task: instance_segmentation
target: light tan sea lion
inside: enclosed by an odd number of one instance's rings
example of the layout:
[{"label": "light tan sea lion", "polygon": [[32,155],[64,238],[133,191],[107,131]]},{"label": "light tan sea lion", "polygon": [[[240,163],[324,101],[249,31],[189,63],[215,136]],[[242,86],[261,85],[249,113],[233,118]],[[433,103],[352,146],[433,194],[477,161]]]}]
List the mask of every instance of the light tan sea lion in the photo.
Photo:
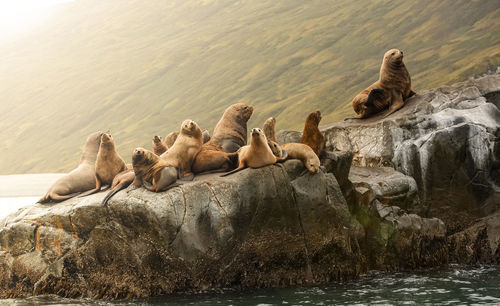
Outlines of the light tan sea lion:
[{"label": "light tan sea lion", "polygon": [[173,146],[160,156],[169,165],[178,169],[180,179],[192,179],[194,176],[192,172],[192,165],[196,156],[200,151],[203,144],[203,134],[199,126],[193,121],[188,119],[183,122],[177,138]]},{"label": "light tan sea lion", "polygon": [[319,157],[323,151],[325,146],[325,139],[323,135],[320,131],[318,126],[322,118],[319,110],[316,110],[308,115],[306,119],[301,139],[301,143],[308,145],[316,154]]},{"label": "light tan sea lion", "polygon": [[133,153],[132,157],[134,173],[135,173],[134,186],[137,187],[143,186],[147,189],[154,192],[159,192],[167,190],[177,185],[173,184],[177,181],[177,169],[169,164],[164,160],[159,157],[152,152],[142,148],[136,148]]},{"label": "light tan sea lion", "polygon": [[320,161],[318,157],[314,151],[308,145],[300,143],[289,143],[281,145],[281,148],[285,150],[288,154],[288,159],[298,159],[302,161],[304,165],[310,172],[315,173],[319,172],[320,166]]},{"label": "light tan sea lion", "polygon": [[269,140],[275,142],[276,142],[275,129],[276,119],[273,117],[269,117],[265,122],[263,127],[263,131],[268,141]]},{"label": "light tan sea lion", "polygon": [[154,136],[153,140],[152,141],[153,152],[157,155],[159,156],[165,152],[166,152],[168,148],[162,140],[160,136]]},{"label": "light tan sea lion", "polygon": [[76,196],[83,192],[96,188],[95,171],[95,165],[99,149],[102,132],[96,132],[88,136],[83,151],[78,167],[59,179],[51,186],[46,194],[37,203],[59,202]]},{"label": "light tan sea lion", "polygon": [[403,107],[406,100],[415,94],[411,89],[411,78],[403,62],[403,52],[397,49],[391,49],[385,53],[381,67],[380,72],[379,80],[374,83],[357,95],[352,101],[352,105],[358,116],[350,119],[362,119],[370,117],[386,109],[390,111],[383,117],[386,117]]},{"label": "light tan sea lion", "polygon": [[229,154],[235,152],[242,146],[246,145],[247,131],[247,122],[254,111],[252,106],[248,106],[242,103],[238,103],[230,106],[225,111],[222,117],[217,124],[210,140],[203,145],[193,164],[193,173],[199,173],[213,171],[227,171],[234,168],[237,163],[237,154]]},{"label": "light tan sea lion", "polygon": [[253,168],[258,168],[274,164],[279,161],[285,160],[287,157],[287,152],[283,151],[283,158],[278,158],[274,155],[269,146],[266,137],[263,132],[260,128],[252,128],[250,144],[240,148],[238,152],[238,159],[239,163],[238,167],[234,170],[226,173],[220,176],[226,176],[235,173],[244,169],[248,167]]},{"label": "light tan sea lion", "polygon": [[115,143],[110,133],[102,133],[101,140],[96,162],[95,167],[95,175],[96,185],[94,189],[83,193],[79,196],[86,196],[94,193],[100,191],[101,186],[111,186],[114,178],[117,174],[127,169],[127,167],[123,159],[119,155],[115,147]]}]

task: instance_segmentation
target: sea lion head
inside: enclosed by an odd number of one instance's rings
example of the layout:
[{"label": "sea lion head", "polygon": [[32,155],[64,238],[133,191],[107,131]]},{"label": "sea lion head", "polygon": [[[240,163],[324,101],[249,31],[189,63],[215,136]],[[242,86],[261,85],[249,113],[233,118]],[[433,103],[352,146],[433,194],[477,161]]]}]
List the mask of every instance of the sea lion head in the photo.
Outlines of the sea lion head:
[{"label": "sea lion head", "polygon": [[157,144],[162,143],[162,138],[159,136],[155,135],[153,139],[153,142]]},{"label": "sea lion head", "polygon": [[270,117],[265,121],[265,125],[269,125],[273,127],[274,127],[276,123],[276,119],[274,117]]},{"label": "sea lion head", "polygon": [[317,110],[309,114],[306,120],[306,121],[310,121],[314,123],[316,125],[318,125],[322,118],[320,110]]},{"label": "sea lion head", "polygon": [[319,158],[318,158],[315,156],[313,156],[317,158],[308,158],[305,164],[306,168],[311,172],[314,173],[318,173],[320,168],[320,163]]},{"label": "sea lion head", "polygon": [[267,143],[267,139],[265,135],[261,129],[259,128],[253,128],[251,132],[251,141],[254,142],[263,143]]},{"label": "sea lion head", "polygon": [[251,116],[253,112],[253,106],[249,106],[243,103],[238,103],[233,105],[229,108],[232,108],[236,113],[236,117],[238,122],[246,123],[249,119]]},{"label": "sea lion head", "polygon": [[283,154],[281,147],[275,142],[271,140],[267,140],[269,146],[273,154],[274,155],[279,158],[281,158]]},{"label": "sea lion head", "polygon": [[108,143],[113,142],[113,139],[110,133],[108,132],[106,132],[101,135],[101,143],[107,144]]},{"label": "sea lion head", "polygon": [[201,129],[195,121],[188,119],[184,120],[181,126],[180,134],[183,134],[195,137],[199,137],[203,138]]},{"label": "sea lion head", "polygon": [[383,64],[391,64],[399,66],[403,61],[403,53],[401,50],[397,49],[391,49],[385,53],[383,61]]},{"label": "sea lion head", "polygon": [[134,168],[137,166],[148,165],[152,164],[156,161],[154,157],[158,158],[155,154],[141,147],[139,147],[134,150],[132,157],[132,161]]}]

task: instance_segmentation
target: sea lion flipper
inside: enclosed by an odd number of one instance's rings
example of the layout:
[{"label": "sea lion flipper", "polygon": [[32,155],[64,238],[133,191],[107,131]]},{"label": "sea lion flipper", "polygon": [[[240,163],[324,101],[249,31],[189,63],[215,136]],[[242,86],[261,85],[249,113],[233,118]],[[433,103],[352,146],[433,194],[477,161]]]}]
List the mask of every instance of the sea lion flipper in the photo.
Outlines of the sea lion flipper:
[{"label": "sea lion flipper", "polygon": [[67,195],[61,195],[50,193],[44,202],[37,202],[40,203],[59,202],[72,198],[77,196],[82,192],[76,192],[78,193],[74,193]]},{"label": "sea lion flipper", "polygon": [[287,157],[288,159],[288,154],[286,150],[284,149],[280,150],[282,151],[282,156],[279,158],[277,158],[277,162],[282,162],[286,161]]},{"label": "sea lion flipper", "polygon": [[90,195],[100,191],[101,185],[101,180],[100,180],[98,175],[96,173],[96,187],[93,189],[82,193],[77,197],[82,197]]},{"label": "sea lion flipper", "polygon": [[375,100],[383,98],[384,92],[384,90],[382,89],[376,88],[378,89],[373,89],[371,90],[365,103],[366,106],[373,106]]},{"label": "sea lion flipper", "polygon": [[129,186],[130,184],[130,182],[124,182],[114,187],[106,196],[103,200],[102,203],[103,206],[106,206],[108,201],[112,197],[121,190]]},{"label": "sea lion flipper", "polygon": [[246,168],[245,165],[244,167],[240,167],[233,170],[229,172],[225,173],[221,175],[220,176],[220,177],[224,177],[235,173],[240,171]]},{"label": "sea lion flipper", "polygon": [[401,93],[395,93],[394,97],[393,95],[393,100],[391,105],[389,108],[389,112],[382,118],[385,118],[402,108],[404,105],[404,103],[403,98]]}]

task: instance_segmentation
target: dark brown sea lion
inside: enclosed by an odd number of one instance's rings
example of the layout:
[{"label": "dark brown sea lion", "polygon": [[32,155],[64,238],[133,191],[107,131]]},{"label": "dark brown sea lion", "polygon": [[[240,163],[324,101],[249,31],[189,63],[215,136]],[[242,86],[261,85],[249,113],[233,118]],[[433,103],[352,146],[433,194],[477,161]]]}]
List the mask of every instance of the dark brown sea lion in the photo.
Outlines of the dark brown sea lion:
[{"label": "dark brown sea lion", "polygon": [[305,144],[299,143],[287,143],[289,144],[284,144],[280,147],[288,153],[288,159],[298,159],[302,161],[304,165],[310,172],[315,173],[319,172],[320,166],[320,161],[316,153],[312,149],[311,147]]},{"label": "dark brown sea lion", "polygon": [[203,144],[203,134],[199,126],[193,121],[188,119],[183,122],[178,136],[173,146],[160,156],[169,165],[178,169],[180,179],[192,179],[194,176],[191,167],[196,156],[200,151]]},{"label": "dark brown sea lion", "polygon": [[166,152],[168,148],[162,140],[160,136],[154,136],[153,140],[152,141],[153,152],[157,155],[159,156],[165,152]]},{"label": "dark brown sea lion", "polygon": [[254,128],[251,133],[251,137],[250,144],[242,147],[238,150],[238,159],[239,163],[238,167],[234,170],[226,173],[220,176],[226,176],[235,173],[244,169],[248,167],[253,168],[259,168],[265,166],[274,164],[279,161],[285,160],[288,156],[285,150],[282,158],[278,158],[274,155],[269,146],[265,135],[263,131],[259,128]]},{"label": "dark brown sea lion", "polygon": [[164,160],[152,152],[142,148],[135,148],[132,158],[134,173],[135,173],[134,186],[137,187],[143,186],[150,191],[159,192],[167,190],[175,186],[174,184],[177,179],[177,169],[169,164]]},{"label": "dark brown sea lion", "polygon": [[222,117],[217,124],[210,140],[202,146],[201,150],[196,157],[193,166],[193,172],[198,173],[221,170],[226,171],[234,168],[236,163],[237,155],[233,153],[246,144],[247,132],[247,122],[254,111],[252,106],[248,106],[242,103],[238,103],[230,106],[225,111]]},{"label": "dark brown sea lion", "polygon": [[319,110],[316,110],[308,115],[306,119],[301,139],[301,143],[308,145],[316,154],[319,157],[323,151],[325,146],[325,139],[323,135],[320,131],[318,126],[322,118]]},{"label": "dark brown sea lion", "polygon": [[59,202],[76,196],[83,192],[96,188],[95,171],[95,165],[99,149],[102,132],[96,132],[88,136],[83,151],[78,167],[59,179],[50,187],[48,191],[37,203]]},{"label": "dark brown sea lion", "polygon": [[374,83],[357,95],[352,101],[353,110],[359,115],[353,119],[362,119],[370,117],[386,109],[390,111],[383,117],[386,117],[403,107],[406,100],[415,94],[411,89],[411,78],[403,62],[403,52],[397,49],[391,49],[385,53],[381,67],[379,79]]},{"label": "dark brown sea lion", "polygon": [[86,196],[94,193],[100,191],[101,186],[111,186],[114,178],[117,174],[127,169],[127,167],[123,159],[119,155],[115,147],[115,143],[110,133],[102,133],[101,140],[96,162],[95,167],[95,175],[96,185],[94,189],[83,193],[79,196]]}]

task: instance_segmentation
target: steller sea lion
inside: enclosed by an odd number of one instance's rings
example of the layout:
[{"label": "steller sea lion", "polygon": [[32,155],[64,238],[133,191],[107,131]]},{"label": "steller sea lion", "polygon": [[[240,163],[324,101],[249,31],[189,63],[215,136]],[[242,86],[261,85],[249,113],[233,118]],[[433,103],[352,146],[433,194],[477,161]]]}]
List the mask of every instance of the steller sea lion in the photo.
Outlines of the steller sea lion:
[{"label": "steller sea lion", "polygon": [[183,122],[178,136],[173,146],[160,156],[169,165],[178,169],[180,179],[193,179],[192,166],[194,159],[199,152],[203,144],[203,134],[199,126],[193,121],[188,119]]},{"label": "steller sea lion", "polygon": [[154,153],[143,148],[136,148],[133,153],[132,159],[135,176],[133,183],[136,188],[142,186],[151,191],[158,192],[164,191],[176,186],[177,174],[177,169],[173,166],[169,165],[167,162],[156,155]]},{"label": "steller sea lion", "polygon": [[246,145],[247,131],[247,122],[254,111],[252,106],[248,106],[242,103],[232,105],[226,109],[222,117],[217,124],[210,140],[202,146],[201,150],[196,157],[193,166],[193,173],[199,173],[213,171],[227,171],[235,167],[236,161],[238,154],[233,154],[241,147]]},{"label": "steller sea lion", "polygon": [[221,175],[221,177],[229,175],[235,173],[244,169],[248,167],[255,168],[259,168],[265,166],[274,164],[280,161],[286,160],[287,156],[287,152],[283,150],[282,158],[278,158],[274,155],[269,146],[265,135],[263,131],[259,128],[252,128],[250,144],[240,148],[238,152],[238,158],[239,164],[237,168],[231,171]]},{"label": "steller sea lion", "polygon": [[301,139],[301,143],[308,145],[316,154],[319,157],[323,151],[325,146],[325,139],[323,135],[320,131],[318,126],[322,118],[319,110],[316,110],[308,115],[306,119]]},{"label": "steller sea lion", "polygon": [[95,172],[95,163],[99,149],[102,132],[98,132],[88,135],[78,167],[59,179],[50,187],[48,191],[37,203],[59,202],[76,196],[83,192],[90,190],[96,187]]},{"label": "steller sea lion", "polygon": [[135,178],[135,174],[133,169],[127,169],[117,174],[114,178],[110,188],[109,192],[103,200],[101,205],[107,205],[107,203],[112,196],[121,190],[127,187],[133,182]]},{"label": "steller sea lion", "polygon": [[97,159],[95,165],[95,176],[96,184],[95,188],[80,195],[80,197],[89,195],[94,193],[100,191],[101,186],[111,186],[114,178],[117,174],[127,169],[127,167],[123,159],[119,155],[116,150],[114,141],[110,133],[102,133],[101,140],[99,150],[97,155]]},{"label": "steller sea lion", "polygon": [[403,62],[403,52],[397,49],[391,49],[385,53],[380,70],[380,75],[378,80],[360,93],[352,100],[352,105],[354,110],[359,116],[346,119],[363,119],[374,115],[388,108],[389,112],[384,117],[386,117],[403,107],[406,100],[415,94],[411,88],[411,78]]},{"label": "steller sea lion", "polygon": [[317,155],[310,146],[302,143],[289,143],[281,145],[281,148],[287,152],[289,159],[298,159],[302,161],[304,165],[310,172],[315,173],[319,172],[320,166],[320,161]]},{"label": "steller sea lion", "polygon": [[268,141],[271,141],[276,142],[275,129],[276,119],[273,117],[269,117],[265,122],[263,127],[263,131]]},{"label": "steller sea lion", "polygon": [[168,134],[165,138],[164,145],[168,148],[172,147],[176,140],[178,136],[179,132],[175,131]]},{"label": "steller sea lion", "polygon": [[165,152],[166,152],[168,148],[162,140],[160,136],[154,136],[153,140],[152,141],[153,152],[157,155],[159,156]]}]

